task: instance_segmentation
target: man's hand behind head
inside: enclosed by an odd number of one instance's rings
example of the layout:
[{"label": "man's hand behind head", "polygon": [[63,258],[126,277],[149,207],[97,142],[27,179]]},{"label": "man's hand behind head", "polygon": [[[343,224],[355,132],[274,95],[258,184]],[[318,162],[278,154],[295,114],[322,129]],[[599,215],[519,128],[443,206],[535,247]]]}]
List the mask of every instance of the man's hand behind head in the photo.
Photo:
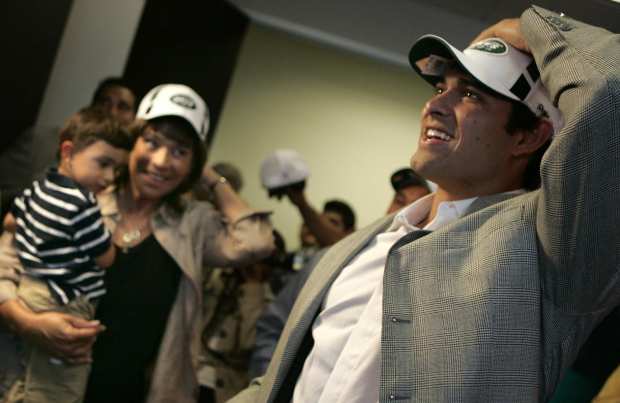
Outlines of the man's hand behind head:
[{"label": "man's hand behind head", "polygon": [[518,49],[529,54],[531,51],[525,39],[522,34],[520,26],[520,19],[516,18],[504,19],[484,30],[471,42],[475,43],[485,39],[494,37],[501,38],[509,44]]}]

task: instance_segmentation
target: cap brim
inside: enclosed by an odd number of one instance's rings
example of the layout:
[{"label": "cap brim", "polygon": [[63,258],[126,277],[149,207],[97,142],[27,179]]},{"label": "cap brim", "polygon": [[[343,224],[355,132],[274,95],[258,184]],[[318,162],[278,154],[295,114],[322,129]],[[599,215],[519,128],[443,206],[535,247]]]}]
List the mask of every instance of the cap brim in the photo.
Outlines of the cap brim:
[{"label": "cap brim", "polygon": [[435,35],[424,35],[418,39],[412,47],[409,53],[409,60],[412,67],[422,78],[433,86],[442,79],[445,72],[439,72],[431,74],[423,69],[426,64],[426,59],[432,55],[455,61],[459,67],[476,79],[477,83],[492,93],[518,101],[520,100],[500,83],[488,83],[492,76],[478,63],[473,59],[454,47],[444,39]]}]

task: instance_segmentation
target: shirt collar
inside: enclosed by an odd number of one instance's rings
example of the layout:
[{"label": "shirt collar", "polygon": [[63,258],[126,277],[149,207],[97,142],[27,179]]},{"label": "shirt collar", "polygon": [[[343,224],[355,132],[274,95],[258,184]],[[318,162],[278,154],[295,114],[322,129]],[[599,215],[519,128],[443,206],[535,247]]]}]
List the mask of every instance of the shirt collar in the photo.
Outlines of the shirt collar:
[{"label": "shirt collar", "polygon": [[[448,201],[440,203],[436,217],[423,228],[419,228],[417,224],[427,217],[430,211],[435,193],[432,193],[417,200],[396,214],[390,226],[386,231],[396,231],[402,227],[408,232],[421,229],[431,230],[435,230],[463,216],[467,210],[478,197],[474,197],[455,201]],[[517,195],[525,193],[526,189],[519,189],[501,193],[499,195]]]},{"label": "shirt collar", "polygon": [[[420,229],[417,225],[429,215],[435,193],[433,193],[419,199],[403,209],[395,216],[393,221],[387,231],[396,231],[402,227],[408,232]],[[476,197],[455,201],[448,201],[440,203],[436,217],[422,229],[434,230],[455,220],[463,216],[467,209],[478,197]]]}]

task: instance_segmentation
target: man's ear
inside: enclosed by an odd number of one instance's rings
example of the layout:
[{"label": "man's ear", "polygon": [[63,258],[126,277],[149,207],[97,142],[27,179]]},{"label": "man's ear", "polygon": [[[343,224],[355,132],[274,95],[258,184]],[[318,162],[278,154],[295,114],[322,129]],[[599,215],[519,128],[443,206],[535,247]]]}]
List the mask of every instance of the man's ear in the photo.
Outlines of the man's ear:
[{"label": "man's ear", "polygon": [[70,140],[64,140],[60,145],[60,160],[63,161],[72,156],[74,149],[74,143]]},{"label": "man's ear", "polygon": [[537,125],[533,130],[520,130],[512,135],[517,137],[516,138],[515,148],[513,150],[513,156],[518,157],[531,155],[546,143],[553,135],[553,128],[552,123],[545,119],[541,119]]}]

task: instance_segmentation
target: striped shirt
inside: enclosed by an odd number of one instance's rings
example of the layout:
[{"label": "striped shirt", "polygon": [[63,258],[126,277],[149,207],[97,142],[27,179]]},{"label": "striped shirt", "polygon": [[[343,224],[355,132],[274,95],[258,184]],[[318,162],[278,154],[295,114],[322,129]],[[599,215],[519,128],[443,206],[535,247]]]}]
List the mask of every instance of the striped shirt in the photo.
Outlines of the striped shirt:
[{"label": "striped shirt", "polygon": [[34,181],[15,201],[12,210],[17,225],[15,237],[19,257],[27,274],[46,281],[54,298],[63,305],[79,296],[83,296],[92,301],[106,293],[103,279],[104,271],[97,266],[94,259],[107,251],[111,243],[111,236],[103,224],[101,214],[94,195],[69,178],[58,173],[57,169],[51,168],[43,179]]}]

